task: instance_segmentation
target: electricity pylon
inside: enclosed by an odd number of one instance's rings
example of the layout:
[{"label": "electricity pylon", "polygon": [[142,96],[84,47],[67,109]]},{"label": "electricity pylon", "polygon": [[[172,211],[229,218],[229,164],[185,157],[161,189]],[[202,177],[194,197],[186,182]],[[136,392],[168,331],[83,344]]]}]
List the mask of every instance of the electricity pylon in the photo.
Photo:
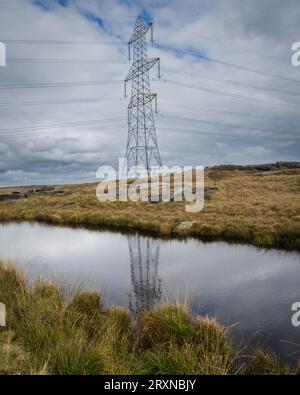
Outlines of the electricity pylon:
[{"label": "electricity pylon", "polygon": [[137,318],[144,311],[150,311],[156,304],[160,302],[161,296],[161,281],[158,275],[159,253],[159,241],[155,240],[146,239],[139,236],[129,236],[128,239],[131,267],[131,273],[132,291],[129,295],[129,305],[131,313]]},{"label": "electricity pylon", "polygon": [[149,71],[154,65],[158,64],[158,77],[160,78],[160,58],[148,59],[147,52],[147,40],[146,36],[148,31],[151,30],[151,39],[153,43],[153,27],[152,23],[143,23],[142,19],[139,15],[136,20],[134,31],[128,43],[129,51],[129,61],[132,47],[133,51],[133,64],[125,80],[125,97],[126,95],[126,85],[131,79],[131,99],[128,108],[128,133],[126,153],[127,164],[130,169],[132,167],[137,168],[142,167],[146,169],[147,175],[150,175],[151,166],[161,167],[162,163],[159,151],[153,113],[152,102],[155,98],[156,110],[157,113],[157,95],[150,91]]}]

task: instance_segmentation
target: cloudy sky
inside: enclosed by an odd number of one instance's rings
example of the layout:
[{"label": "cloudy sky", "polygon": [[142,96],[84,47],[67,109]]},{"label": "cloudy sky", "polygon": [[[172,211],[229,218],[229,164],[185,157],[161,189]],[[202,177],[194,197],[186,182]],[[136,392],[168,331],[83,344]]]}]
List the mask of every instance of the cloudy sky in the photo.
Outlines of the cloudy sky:
[{"label": "cloudy sky", "polygon": [[146,22],[153,21],[155,42],[149,46],[149,57],[161,57],[162,79],[158,82],[156,70],[151,70],[152,90],[158,94],[159,112],[156,117],[157,134],[163,163],[169,165],[251,164],[282,160],[300,160],[300,112],[300,67],[293,67],[291,45],[300,41],[300,0],[179,0],[0,0],[0,41],[6,44],[8,66],[0,68],[0,185],[44,184],[94,181],[97,168],[104,164],[115,165],[119,157],[124,156],[127,136],[126,120],[128,99],[123,98],[123,81],[130,67],[127,57],[127,42],[132,32],[136,15],[141,14]]}]

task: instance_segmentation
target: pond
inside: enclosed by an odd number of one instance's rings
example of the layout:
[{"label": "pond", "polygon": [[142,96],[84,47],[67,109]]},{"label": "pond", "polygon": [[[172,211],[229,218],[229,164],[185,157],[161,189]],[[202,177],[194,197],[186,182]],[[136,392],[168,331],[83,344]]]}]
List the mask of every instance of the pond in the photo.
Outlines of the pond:
[{"label": "pond", "polygon": [[194,313],[215,317],[225,325],[232,325],[231,332],[234,340],[242,345],[257,342],[269,345],[287,359],[300,358],[300,327],[293,327],[291,323],[292,314],[291,307],[293,303],[300,302],[300,253],[260,249],[250,246],[229,244],[224,242],[205,243],[194,239],[180,240],[164,240],[136,234],[125,234],[108,231],[98,231],[79,228],[55,227],[46,225],[24,223],[18,224],[12,223],[0,225],[0,256],[11,258],[24,269],[32,280],[39,276],[62,279],[69,285],[75,284],[99,290],[104,297],[107,305],[114,305],[128,307],[134,315],[162,300],[187,302]]}]

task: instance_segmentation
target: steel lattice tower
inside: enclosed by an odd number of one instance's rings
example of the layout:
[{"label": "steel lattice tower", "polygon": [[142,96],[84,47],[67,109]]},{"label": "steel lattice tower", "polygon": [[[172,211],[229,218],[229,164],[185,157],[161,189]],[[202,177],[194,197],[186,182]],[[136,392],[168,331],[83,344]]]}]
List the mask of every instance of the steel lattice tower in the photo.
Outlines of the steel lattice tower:
[{"label": "steel lattice tower", "polygon": [[150,89],[149,70],[156,64],[158,64],[158,73],[160,78],[160,58],[148,59],[147,52],[147,40],[146,36],[148,31],[151,30],[151,38],[153,42],[153,27],[152,23],[143,23],[142,19],[139,15],[136,20],[134,31],[128,43],[129,49],[129,60],[130,58],[131,46],[133,51],[133,63],[125,82],[125,97],[126,95],[126,85],[131,79],[131,99],[128,106],[128,135],[126,152],[126,156],[128,167],[138,167],[143,166],[149,176],[151,166],[157,166],[161,168],[162,164],[157,141],[156,132],[153,113],[152,102],[155,98],[156,108],[157,112],[157,95],[152,93]]},{"label": "steel lattice tower", "polygon": [[160,302],[161,296],[161,281],[158,275],[159,253],[159,242],[155,240],[146,239],[139,236],[130,236],[128,239],[131,267],[131,273],[132,291],[129,295],[129,306],[130,310],[135,317],[138,317],[141,312],[150,310],[158,303]]}]

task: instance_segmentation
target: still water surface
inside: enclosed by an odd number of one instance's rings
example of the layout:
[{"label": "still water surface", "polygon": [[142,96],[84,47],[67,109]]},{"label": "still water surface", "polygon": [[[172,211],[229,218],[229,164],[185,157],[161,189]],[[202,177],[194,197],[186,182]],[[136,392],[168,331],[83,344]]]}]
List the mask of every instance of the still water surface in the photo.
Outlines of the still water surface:
[{"label": "still water surface", "polygon": [[129,307],[134,315],[162,300],[175,298],[187,301],[195,314],[205,314],[215,317],[227,326],[233,324],[232,333],[235,340],[243,344],[251,341],[268,343],[285,357],[292,358],[300,357],[300,327],[296,328],[291,325],[291,305],[300,300],[300,254],[274,250],[266,250],[244,245],[230,245],[224,242],[205,243],[192,239],[186,241],[157,239],[138,235],[129,235],[107,231],[99,231],[48,226],[47,225],[22,223],[0,225],[0,256],[13,258],[28,274],[33,279],[41,275],[48,278],[62,278],[68,284],[82,284],[87,287],[99,289],[104,296],[107,304]]}]

